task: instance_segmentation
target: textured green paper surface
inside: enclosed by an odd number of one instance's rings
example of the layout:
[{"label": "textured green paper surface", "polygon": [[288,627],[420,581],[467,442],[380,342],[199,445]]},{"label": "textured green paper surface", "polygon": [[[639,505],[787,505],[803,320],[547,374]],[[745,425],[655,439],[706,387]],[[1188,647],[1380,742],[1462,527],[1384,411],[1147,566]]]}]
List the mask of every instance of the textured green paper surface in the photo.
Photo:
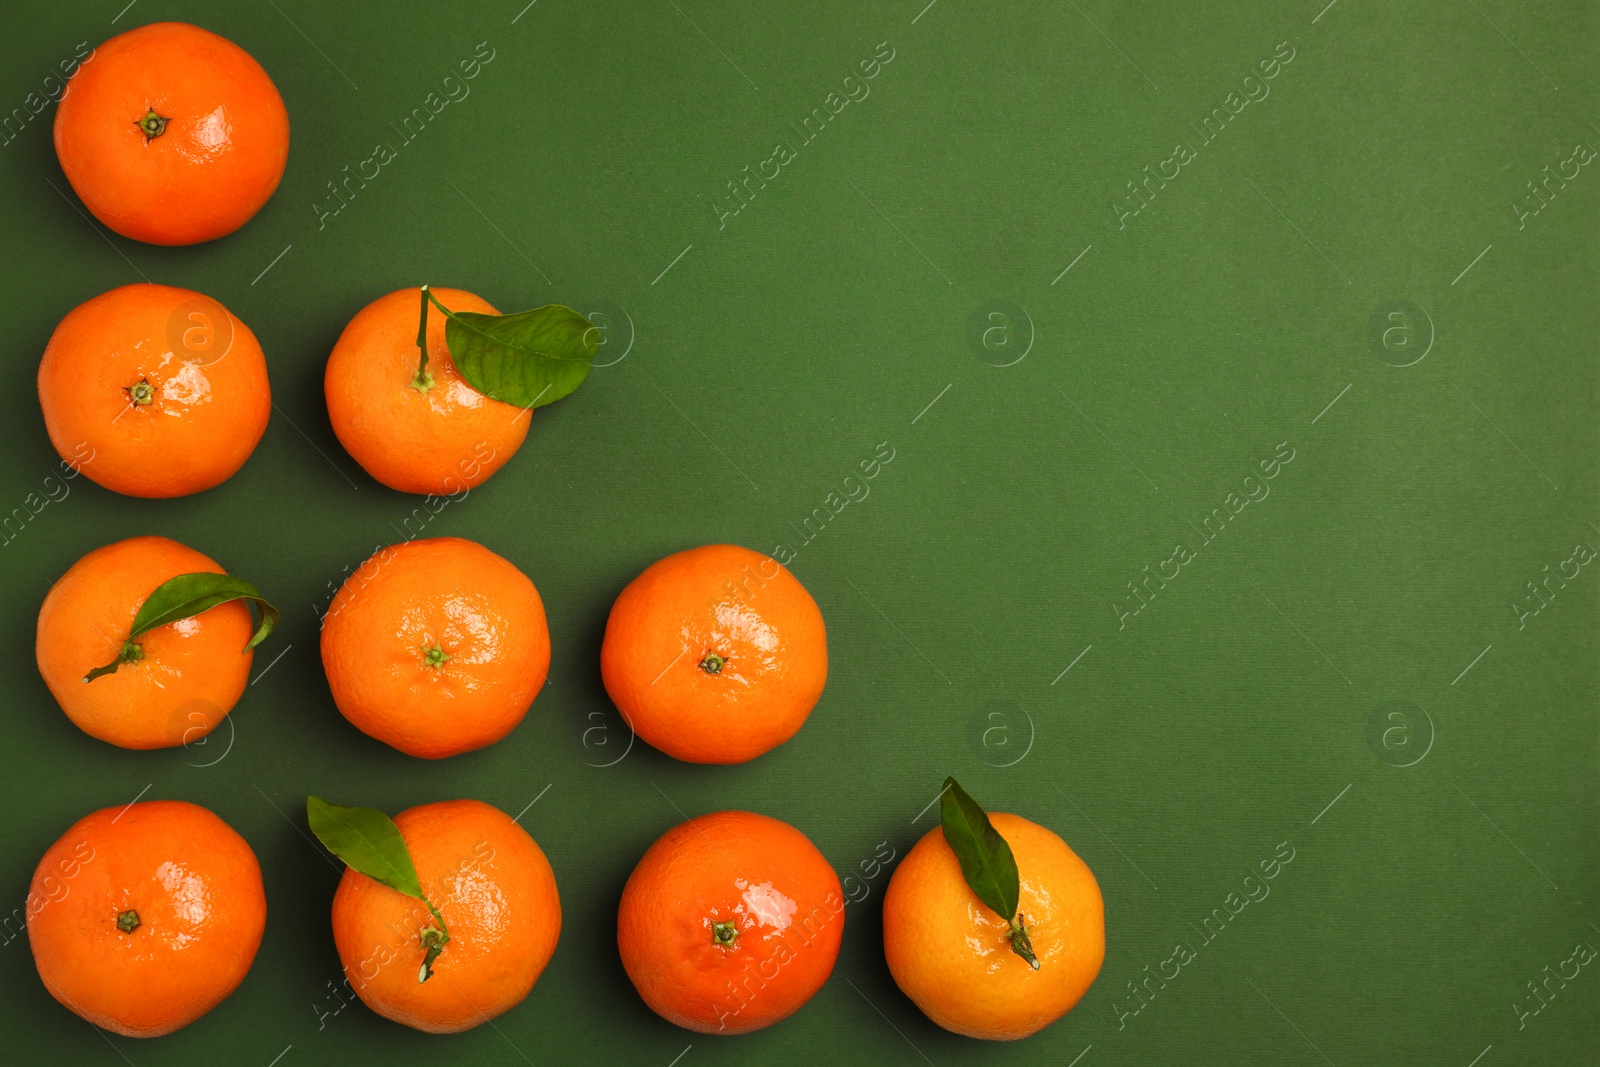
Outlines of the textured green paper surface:
[{"label": "textured green paper surface", "polygon": [[[493,2],[447,5],[93,0],[12,11],[0,52],[0,108],[44,109],[0,145],[10,390],[0,409],[0,509],[7,513],[0,636],[11,649],[0,882],[8,912],[0,958],[8,1063],[438,1063],[1305,1064],[1579,1064],[1600,1046],[1600,969],[1570,962],[1580,941],[1597,948],[1596,627],[1596,503],[1596,170],[1574,148],[1598,147],[1594,7],[1578,3],[970,3]],[[327,910],[339,872],[309,839],[302,812],[308,792],[384,809],[467,795],[516,813],[552,859],[566,910],[560,949],[530,999],[489,1028],[426,1038],[340,1000]],[[33,864],[76,817],[143,796],[207,804],[247,837],[263,862],[270,908],[267,941],[241,990],[196,1025],[160,1041],[108,1039],[49,999],[17,930]],[[273,201],[237,235],[192,249],[157,249],[106,236],[80,215],[49,146],[51,72],[116,31],[167,17],[198,22],[247,47],[276,79],[293,119],[290,167]],[[950,773],[986,804],[1050,825],[1090,862],[1107,899],[1108,953],[1100,979],[1068,1018],[1024,1044],[982,1045],[936,1029],[894,988],[881,954],[882,859],[938,825],[933,796]],[[375,296],[423,281],[475,291],[505,310],[558,302],[608,318],[608,340],[584,389],[534,417],[523,452],[484,487],[434,513],[373,483],[337,446],[322,406],[322,363],[345,321]],[[772,814],[801,827],[851,882],[844,947],[833,981],[793,1020],[753,1036],[722,1040],[676,1030],[643,1007],[617,962],[613,919],[623,880],[648,843],[687,815],[731,806]],[[407,758],[356,732],[333,709],[317,658],[317,615],[346,573],[380,544],[439,533],[476,538],[524,568],[545,597],[555,647],[549,684],[518,731],[492,749],[435,764]],[[208,292],[254,329],[268,354],[276,411],[258,453],[222,488],[182,501],[142,501],[58,480],[32,380],[50,329],[81,300],[142,277]],[[832,659],[828,692],[793,743],[745,767],[693,768],[633,745],[598,683],[598,643],[613,596],[661,554],[713,540],[787,549],[827,618]],[[145,532],[177,537],[252,580],[285,613],[242,703],[204,746],[138,754],[90,740],[60,714],[30,662],[35,613],[49,582],[94,546]]]}]

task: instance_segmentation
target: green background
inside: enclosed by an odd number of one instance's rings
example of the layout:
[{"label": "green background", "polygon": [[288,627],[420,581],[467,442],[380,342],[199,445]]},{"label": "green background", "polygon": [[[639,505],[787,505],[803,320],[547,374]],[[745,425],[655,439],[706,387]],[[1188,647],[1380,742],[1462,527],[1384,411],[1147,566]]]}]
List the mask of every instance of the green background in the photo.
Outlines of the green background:
[{"label": "green background", "polygon": [[[0,640],[10,649],[0,887],[16,908],[0,952],[8,1061],[57,1063],[670,1062],[1455,1064],[1592,1063],[1600,1033],[1600,966],[1588,965],[1535,1016],[1528,983],[1600,938],[1596,789],[1596,589],[1591,567],[1521,624],[1512,605],[1581,543],[1600,548],[1596,491],[1596,195],[1591,165],[1518,228],[1526,183],[1599,138],[1592,4],[1175,3],[727,2],[380,4],[94,2],[13,11],[0,47],[0,106],[20,106],[78,46],[160,18],[190,20],[238,41],[272,73],[293,118],[290,166],[272,202],[237,235],[190,249],[149,248],[109,235],[82,216],[52,155],[48,108],[0,149],[10,389],[0,409],[0,509],[21,508],[55,468],[31,383],[50,330],[79,301],[142,277],[207,291],[251,326],[266,348],[277,411],[254,458],[223,487],[186,500],[128,500],[80,479],[5,541]],[[543,593],[555,645],[550,684],[521,728],[493,748],[439,763],[413,760],[359,734],[333,708],[316,653],[318,611],[349,568],[401,533],[418,501],[375,485],[336,444],[322,404],[322,363],[345,322],[375,296],[424,281],[474,290],[508,311],[553,301],[610,313],[606,349],[581,393],[539,414],[517,459],[425,529],[477,539],[520,565]],[[467,1035],[428,1038],[337,1001],[328,909],[338,872],[306,838],[306,793],[388,809],[470,795],[522,816],[559,875],[566,923],[555,959],[524,1005]],[[107,1039],[47,997],[16,928],[34,863],[74,819],[142,795],[207,804],[246,836],[262,860],[271,908],[267,939],[244,986],[208,1017],[164,1040]],[[888,874],[861,875],[882,841],[902,855],[934,819],[920,812],[952,772],[987,805],[1050,825],[1088,860],[1105,892],[1108,948],[1102,975],[1072,1015],[1024,1044],[986,1045],[940,1031],[897,991],[882,960],[879,906]],[[689,814],[742,806],[794,822],[857,884],[835,977],[797,1017],[753,1036],[716,1040],[659,1021],[629,987],[614,950],[614,908],[631,865],[654,838]],[[713,541],[798,549],[793,567],[827,617],[832,661],[827,694],[794,742],[744,767],[683,766],[629,739],[598,681],[598,645],[611,600],[642,567],[670,551]],[[57,710],[27,657],[46,584],[99,544],[146,532],[177,537],[258,584],[285,612],[242,703],[205,745],[140,754],[90,740]],[[1121,621],[1114,607],[1285,441],[1295,458],[1142,612]],[[482,41],[495,57],[411,144],[392,131]],[[1210,145],[1192,129],[1283,42],[1295,57]],[[1284,841],[1296,858],[1208,945],[1193,929]],[[808,544],[792,530],[885,441],[895,459]],[[809,145],[793,131],[882,41],[895,56]],[[1112,204],[1182,140],[1197,156],[1123,229]],[[398,157],[320,229],[315,203],[381,141]],[[726,186],[781,142],[798,155],[734,217]],[[1182,941],[1199,955],[1137,1013],[1131,989]]]}]

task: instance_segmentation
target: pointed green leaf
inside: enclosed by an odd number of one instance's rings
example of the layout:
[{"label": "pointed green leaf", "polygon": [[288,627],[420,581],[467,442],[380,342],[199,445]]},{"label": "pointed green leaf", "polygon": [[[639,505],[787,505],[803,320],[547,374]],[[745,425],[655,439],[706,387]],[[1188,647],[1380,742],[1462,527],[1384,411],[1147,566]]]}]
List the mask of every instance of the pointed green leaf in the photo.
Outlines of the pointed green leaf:
[{"label": "pointed green leaf", "polygon": [[587,318],[569,307],[551,304],[521,313],[502,315],[450,311],[425,289],[428,299],[447,317],[446,342],[453,362],[464,380],[480,393],[510,404],[530,409],[550,404],[574,392],[588,375],[602,333]]},{"label": "pointed green leaf", "polygon": [[950,776],[940,797],[944,838],[958,858],[965,881],[982,902],[1009,923],[1016,919],[1020,893],[1018,869],[1010,846],[992,825],[985,810]]},{"label": "pointed green leaf", "polygon": [[251,602],[259,612],[259,624],[254,634],[242,651],[250,651],[270,634],[279,620],[279,611],[261,596],[252,584],[242,579],[219,573],[190,573],[177,576],[161,584],[144,600],[135,617],[131,630],[117,658],[105,665],[90,671],[84,678],[86,682],[113,672],[121,665],[143,657],[135,644],[140,637],[159,627],[200,614],[222,604],[241,599]]},{"label": "pointed green leaf", "polygon": [[386,814],[369,808],[334,805],[312,795],[307,801],[307,814],[311,830],[327,849],[354,870],[406,895],[426,902],[411,856],[397,826]]}]

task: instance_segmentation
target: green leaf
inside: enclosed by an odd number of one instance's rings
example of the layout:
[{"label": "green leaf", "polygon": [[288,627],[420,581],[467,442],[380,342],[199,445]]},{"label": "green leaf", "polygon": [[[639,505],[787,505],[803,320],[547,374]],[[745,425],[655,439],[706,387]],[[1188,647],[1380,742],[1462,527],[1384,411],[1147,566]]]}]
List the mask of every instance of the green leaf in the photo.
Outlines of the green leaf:
[{"label": "green leaf", "polygon": [[587,376],[600,341],[600,330],[581,314],[566,306],[549,304],[526,312],[502,315],[450,311],[423,286],[425,297],[447,317],[446,342],[452,359],[464,380],[479,392],[499,401],[530,409],[547,405],[574,392]]},{"label": "green leaf", "polygon": [[307,801],[307,814],[311,830],[327,849],[354,870],[406,895],[426,902],[411,856],[397,826],[389,816],[374,809],[335,805],[311,795]]},{"label": "green leaf", "polygon": [[436,923],[419,930],[420,945],[425,949],[425,955],[417,980],[424,983],[432,974],[432,965],[451,938],[441,913],[424,895],[409,851],[397,826],[389,816],[374,809],[334,805],[314,796],[307,796],[307,814],[310,828],[327,849],[352,869],[426,905]]},{"label": "green leaf", "polygon": [[1019,901],[1019,874],[1011,847],[992,825],[985,811],[953,778],[948,777],[942,795],[941,813],[944,837],[958,859],[965,880],[981,901],[1002,918],[1010,922],[1015,920]]},{"label": "green leaf", "polygon": [[86,682],[113,672],[122,665],[144,657],[136,642],[140,637],[159,627],[200,614],[214,607],[236,600],[247,600],[257,607],[260,617],[257,629],[242,651],[250,651],[270,634],[279,620],[279,611],[261,596],[254,586],[245,580],[218,573],[190,573],[177,576],[161,584],[143,602],[134,619],[131,631],[116,658],[108,664],[92,670],[82,679]]}]

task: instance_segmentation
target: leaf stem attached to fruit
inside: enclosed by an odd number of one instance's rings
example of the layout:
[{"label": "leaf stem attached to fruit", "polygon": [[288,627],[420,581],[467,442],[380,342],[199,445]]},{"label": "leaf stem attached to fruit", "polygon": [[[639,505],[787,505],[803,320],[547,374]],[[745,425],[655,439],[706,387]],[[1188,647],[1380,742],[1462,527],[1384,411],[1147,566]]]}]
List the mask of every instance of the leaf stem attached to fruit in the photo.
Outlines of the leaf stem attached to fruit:
[{"label": "leaf stem attached to fruit", "polygon": [[1010,939],[1012,950],[1026,961],[1033,970],[1038,970],[1040,966],[1032,947],[1022,913],[1019,911],[1016,917],[1010,921]]},{"label": "leaf stem attached to fruit", "polygon": [[418,369],[410,387],[425,394],[437,383],[428,371],[427,329],[428,307],[430,297],[429,288],[426,284],[421,287],[420,313],[419,330],[417,340],[420,355]]}]

